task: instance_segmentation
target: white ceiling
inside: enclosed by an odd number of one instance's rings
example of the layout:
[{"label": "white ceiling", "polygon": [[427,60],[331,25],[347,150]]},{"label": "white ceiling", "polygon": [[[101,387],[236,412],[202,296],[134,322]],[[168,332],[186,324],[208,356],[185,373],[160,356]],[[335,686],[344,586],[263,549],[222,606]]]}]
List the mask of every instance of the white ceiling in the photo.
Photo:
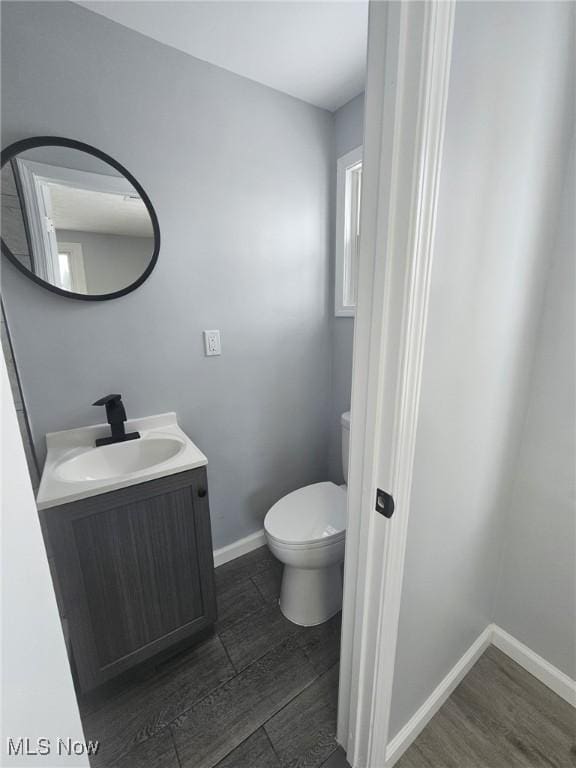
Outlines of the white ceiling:
[{"label": "white ceiling", "polygon": [[126,196],[50,183],[51,217],[56,229],[104,234],[151,238],[153,234],[149,213],[139,196]]},{"label": "white ceiling", "polygon": [[364,90],[368,7],[367,0],[246,0],[242,2],[226,0],[172,0],[150,1],[87,0],[79,4],[116,22],[198,58],[323,108],[334,111]]}]

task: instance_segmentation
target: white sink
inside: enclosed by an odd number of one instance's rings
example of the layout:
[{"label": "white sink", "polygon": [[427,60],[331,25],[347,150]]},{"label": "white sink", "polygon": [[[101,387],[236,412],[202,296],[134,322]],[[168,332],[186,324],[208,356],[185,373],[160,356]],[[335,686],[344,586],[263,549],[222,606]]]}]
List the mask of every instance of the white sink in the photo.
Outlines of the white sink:
[{"label": "white sink", "polygon": [[126,442],[97,447],[82,452],[70,458],[65,458],[55,466],[55,475],[64,482],[73,483],[106,479],[129,475],[162,465],[184,450],[185,443],[177,438],[148,436]]},{"label": "white sink", "polygon": [[95,441],[110,434],[109,426],[104,424],[47,434],[46,439],[48,452],[37,497],[38,508],[43,509],[196,468],[207,464],[206,457],[179,427],[174,412],[140,419],[132,419],[126,422],[126,431],[139,431],[141,438],[120,443],[95,447]]}]

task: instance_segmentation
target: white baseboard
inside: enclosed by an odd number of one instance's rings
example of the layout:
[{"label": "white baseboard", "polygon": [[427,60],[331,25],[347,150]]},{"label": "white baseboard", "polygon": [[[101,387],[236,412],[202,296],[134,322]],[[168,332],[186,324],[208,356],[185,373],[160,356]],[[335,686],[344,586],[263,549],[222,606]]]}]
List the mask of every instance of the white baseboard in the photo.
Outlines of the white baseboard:
[{"label": "white baseboard", "polygon": [[441,682],[429,697],[388,745],[386,752],[386,768],[391,768],[422,731],[491,643],[570,704],[576,707],[576,682],[495,624],[490,624]]},{"label": "white baseboard", "polygon": [[576,682],[518,640],[496,625],[492,625],[492,644],[570,704],[576,708]]},{"label": "white baseboard", "polygon": [[492,638],[492,627],[488,626],[482,633],[441,682],[429,697],[400,731],[389,743],[386,752],[386,768],[391,768],[420,733],[448,698],[489,646]]},{"label": "white baseboard", "polygon": [[262,529],[255,533],[214,551],[214,566],[217,567],[248,553],[263,546],[266,542],[264,530]]}]

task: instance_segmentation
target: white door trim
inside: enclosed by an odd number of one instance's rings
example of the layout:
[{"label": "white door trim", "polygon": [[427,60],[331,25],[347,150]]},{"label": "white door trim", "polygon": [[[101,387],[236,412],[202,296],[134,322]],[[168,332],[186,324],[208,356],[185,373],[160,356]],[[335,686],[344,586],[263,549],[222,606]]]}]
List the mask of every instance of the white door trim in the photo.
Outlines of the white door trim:
[{"label": "white door trim", "polygon": [[57,285],[59,276],[57,249],[57,241],[51,217],[51,205],[49,189],[35,173],[31,162],[16,158],[16,165],[21,186],[25,216],[30,237],[31,259],[34,272],[45,281]]},{"label": "white door trim", "polygon": [[[353,768],[385,766],[385,762],[413,468],[438,191],[450,69],[454,2],[370,3],[360,260],[354,350],[347,542],[338,727],[338,737]],[[376,487],[393,493],[397,511],[389,521],[374,510]]]}]

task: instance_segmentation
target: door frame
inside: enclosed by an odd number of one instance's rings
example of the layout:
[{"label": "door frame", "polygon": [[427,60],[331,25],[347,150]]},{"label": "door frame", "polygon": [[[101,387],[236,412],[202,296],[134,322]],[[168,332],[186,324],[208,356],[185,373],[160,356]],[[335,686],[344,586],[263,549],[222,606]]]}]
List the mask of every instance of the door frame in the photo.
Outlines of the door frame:
[{"label": "door frame", "polygon": [[[337,738],[353,768],[389,768],[393,762],[387,758],[390,713],[416,439],[438,193],[448,93],[455,5],[454,0],[433,0],[423,3],[374,1],[370,3],[358,297],[354,341],[347,537]],[[375,510],[377,487],[393,495],[396,510],[389,520]]]}]

